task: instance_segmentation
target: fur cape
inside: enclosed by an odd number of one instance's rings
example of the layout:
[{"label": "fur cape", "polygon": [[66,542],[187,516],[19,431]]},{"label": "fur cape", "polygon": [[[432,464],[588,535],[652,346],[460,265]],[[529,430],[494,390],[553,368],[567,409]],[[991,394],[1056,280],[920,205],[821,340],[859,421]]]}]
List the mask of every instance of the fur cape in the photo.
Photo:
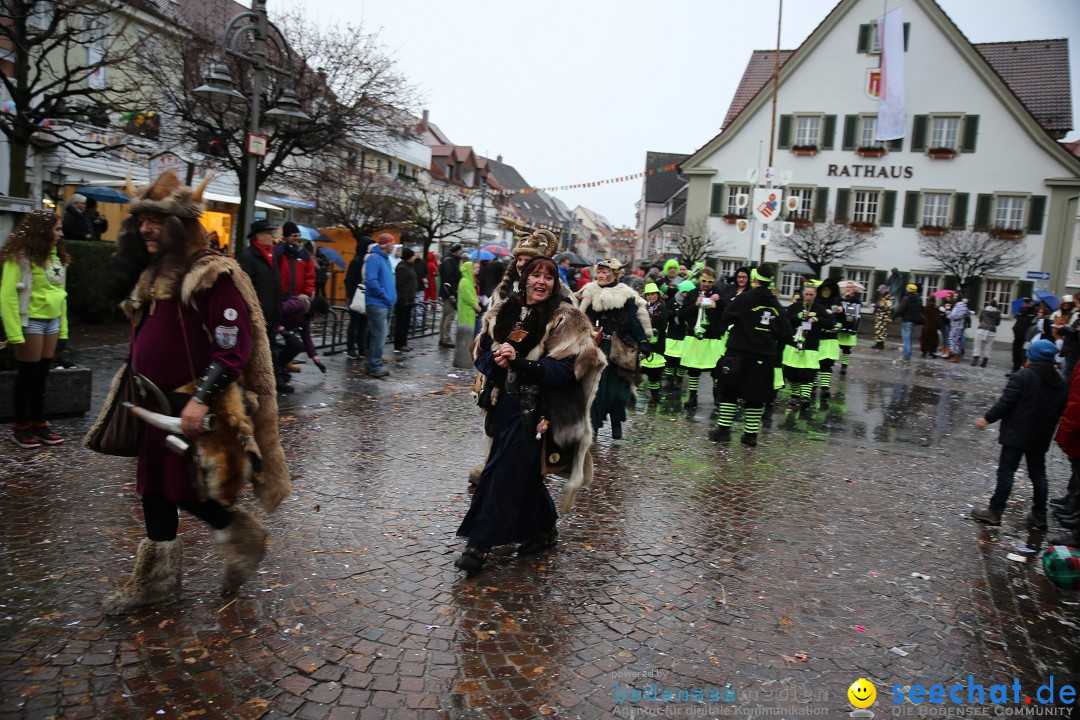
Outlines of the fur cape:
[{"label": "fur cape", "polygon": [[[644,331],[646,338],[652,337],[653,332],[649,308],[643,297],[629,286],[620,282],[607,286],[602,286],[596,281],[591,281],[582,288],[578,308],[587,315],[589,310],[602,313],[622,310],[632,303],[636,316]],[[630,383],[632,392],[636,398],[637,387],[641,381],[640,365],[637,346],[632,339],[625,338],[617,333],[612,333],[610,361],[617,369],[620,376]]]},{"label": "fur cape", "polygon": [[[201,493],[230,505],[236,500],[245,482],[250,479],[255,495],[266,513],[273,513],[291,491],[290,475],[278,435],[278,411],[275,379],[263,313],[250,280],[233,258],[215,254],[206,254],[196,258],[186,272],[161,273],[155,281],[152,267],[144,270],[131,294],[120,306],[135,325],[140,322],[153,292],[156,297],[175,296],[175,288],[179,282],[181,303],[190,305],[195,294],[210,288],[223,276],[230,276],[244,300],[250,313],[253,336],[251,357],[241,379],[244,396],[235,384],[222,393],[210,409],[221,419],[219,431],[203,434],[194,444]],[[103,408],[110,408],[119,386],[122,367],[114,380]],[[104,409],[86,437],[91,437],[106,416]]]},{"label": "fur cape", "polygon": [[[560,513],[572,510],[578,489],[589,485],[594,474],[591,452],[592,434],[590,411],[607,360],[596,345],[590,320],[569,302],[558,302],[538,341],[530,348],[525,357],[533,361],[545,357],[556,359],[575,357],[574,372],[575,380],[553,388],[544,388],[544,401],[549,414],[551,439],[564,450],[573,452],[573,458],[559,507]],[[518,317],[522,301],[519,295],[513,295],[491,308],[484,318],[481,333],[494,339],[509,321]],[[478,355],[480,342],[473,342],[472,349],[474,361]]]}]

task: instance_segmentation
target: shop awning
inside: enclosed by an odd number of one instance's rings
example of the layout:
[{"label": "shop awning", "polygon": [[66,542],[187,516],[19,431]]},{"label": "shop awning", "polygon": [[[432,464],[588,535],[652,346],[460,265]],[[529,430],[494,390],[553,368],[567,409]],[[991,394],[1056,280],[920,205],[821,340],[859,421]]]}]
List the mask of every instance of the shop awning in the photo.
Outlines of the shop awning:
[{"label": "shop awning", "polygon": [[[241,200],[239,196],[223,195],[205,191],[203,196],[204,200],[228,204],[239,205]],[[284,208],[279,207],[256,199],[254,207],[284,212]]]}]

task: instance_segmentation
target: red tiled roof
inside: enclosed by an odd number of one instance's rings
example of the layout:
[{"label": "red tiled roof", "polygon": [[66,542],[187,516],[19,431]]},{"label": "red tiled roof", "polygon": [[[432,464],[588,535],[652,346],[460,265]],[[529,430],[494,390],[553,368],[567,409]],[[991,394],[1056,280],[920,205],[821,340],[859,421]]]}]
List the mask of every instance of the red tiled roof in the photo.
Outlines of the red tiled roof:
[{"label": "red tiled roof", "polygon": [[[721,126],[723,131],[743,110],[764,86],[771,81],[774,73],[776,51],[757,50],[753,52]],[[780,67],[782,67],[795,51],[791,50],[779,50]]]},{"label": "red tiled roof", "polygon": [[1043,128],[1050,132],[1067,132],[1072,129],[1072,113],[1068,40],[1064,39],[1040,40],[973,44],[975,48],[999,75]]}]

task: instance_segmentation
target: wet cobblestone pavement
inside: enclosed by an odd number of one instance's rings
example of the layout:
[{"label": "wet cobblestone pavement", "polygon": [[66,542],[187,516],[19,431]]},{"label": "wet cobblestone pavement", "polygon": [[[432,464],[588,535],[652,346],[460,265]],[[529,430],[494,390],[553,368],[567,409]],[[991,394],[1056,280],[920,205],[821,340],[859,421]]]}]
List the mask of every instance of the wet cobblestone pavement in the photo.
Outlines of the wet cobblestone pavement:
[{"label": "wet cobblestone pavement", "polygon": [[[1047,583],[1036,563],[1007,560],[1009,552],[1031,557],[1045,537],[1022,524],[1031,489],[1022,470],[1002,528],[981,527],[966,516],[990,496],[997,456],[997,430],[979,433],[972,425],[1003,387],[1004,352],[986,369],[920,360],[903,369],[862,345],[829,408],[776,416],[755,450],[708,443],[710,392],[703,388],[703,407],[688,415],[677,398],[657,407],[640,401],[619,443],[602,430],[596,451],[596,481],[561,524],[558,548],[526,559],[495,552],[482,574],[467,579],[451,565],[462,544],[453,535],[469,503],[465,475],[484,453],[479,417],[468,396],[472,373],[451,369],[452,351],[438,350],[430,337],[408,359],[390,363],[390,379],[370,380],[342,355],[329,358],[326,377],[305,364],[294,395],[283,398],[281,424],[296,491],[268,521],[271,548],[261,571],[237,596],[221,597],[216,582],[220,564],[205,526],[184,515],[185,592],[173,605],[112,620],[100,614],[99,598],[128,574],[142,529],[132,460],[95,456],[77,445],[89,418],[56,422],[69,444],[37,453],[4,447],[0,459],[0,718],[212,718],[613,717],[633,710],[701,718],[776,710],[774,717],[846,717],[848,685],[863,676],[877,685],[879,714],[898,710],[885,700],[892,685],[1020,682],[1027,695],[1049,680],[1075,683],[1080,670],[1080,606]],[[618,701],[619,693],[653,685],[714,690],[735,700],[669,703]],[[94,367],[97,404],[124,347],[109,345],[82,350],[83,363]],[[1057,449],[1050,456],[1051,494],[1060,495],[1069,473]]]}]

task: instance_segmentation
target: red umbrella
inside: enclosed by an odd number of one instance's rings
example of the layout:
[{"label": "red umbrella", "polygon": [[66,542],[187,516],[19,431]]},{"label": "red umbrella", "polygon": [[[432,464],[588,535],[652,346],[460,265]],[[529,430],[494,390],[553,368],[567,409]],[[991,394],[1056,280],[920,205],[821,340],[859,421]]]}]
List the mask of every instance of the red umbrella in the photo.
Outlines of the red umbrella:
[{"label": "red umbrella", "polygon": [[488,252],[497,257],[507,257],[511,255],[511,251],[506,245],[499,243],[487,243],[480,246],[480,250]]},{"label": "red umbrella", "polygon": [[932,296],[938,298],[943,298],[955,293],[958,291],[948,289],[944,289],[932,293]]}]

